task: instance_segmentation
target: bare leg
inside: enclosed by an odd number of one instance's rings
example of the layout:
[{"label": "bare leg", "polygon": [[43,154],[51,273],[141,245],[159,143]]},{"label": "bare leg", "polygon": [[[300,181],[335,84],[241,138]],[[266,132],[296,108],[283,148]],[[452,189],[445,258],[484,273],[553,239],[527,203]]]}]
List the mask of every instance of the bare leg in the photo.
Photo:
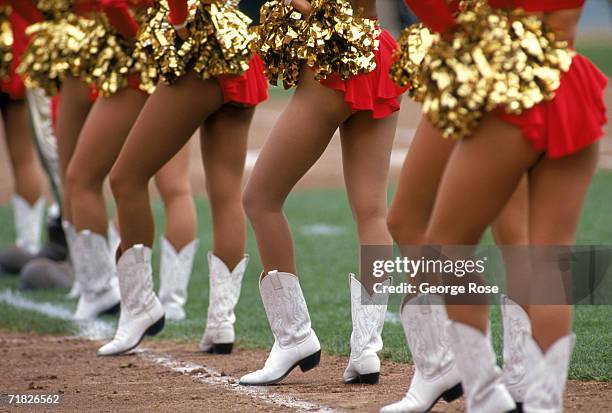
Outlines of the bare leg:
[{"label": "bare leg", "polygon": [[[386,225],[387,205],[387,189],[390,158],[398,118],[397,114],[378,120],[374,120],[369,112],[357,112],[341,125],[344,175],[349,200],[357,227],[360,246],[389,246],[388,251],[376,252],[371,259],[390,259],[392,255],[392,240]],[[362,267],[360,271],[362,283],[371,294],[373,283],[382,281],[373,278],[371,273],[372,265],[370,258],[362,256],[360,260]],[[385,257],[377,257],[382,253]]]},{"label": "bare leg", "polygon": [[265,272],[276,270],[296,274],[297,272],[290,229],[282,210],[284,202],[291,190],[319,158],[329,143],[336,129],[351,114],[340,93],[320,85],[314,78],[311,70],[306,68],[302,70],[299,86],[272,131],[261,152],[244,193],[243,200],[246,212],[252,224],[257,241],[259,251]]},{"label": "bare leg", "polygon": [[14,175],[15,183],[15,192],[24,199],[31,205],[34,205],[42,195],[43,187],[43,181],[41,169],[34,149],[33,140],[27,118],[27,110],[24,101],[11,100],[2,110],[5,123],[5,134],[11,163]]},{"label": "bare leg", "polygon": [[201,129],[201,141],[202,155],[206,177],[206,185],[212,212],[213,232],[214,236],[213,253],[223,261],[231,270],[244,258],[246,239],[246,224],[245,214],[241,203],[242,181],[247,148],[248,134],[255,108],[247,108],[225,105],[207,119]]},{"label": "bare leg", "polygon": [[407,246],[423,244],[426,231],[433,209],[441,179],[455,143],[453,140],[444,138],[424,116],[420,123],[403,165],[396,193],[391,206],[387,221],[389,229],[394,239],[398,244]]},{"label": "bare leg", "polygon": [[492,232],[495,242],[502,250],[504,265],[506,270],[507,290],[508,295],[521,305],[528,312],[528,294],[529,289],[531,270],[527,247],[529,243],[529,201],[528,180],[525,174],[516,190],[491,227]]},{"label": "bare leg", "polygon": [[[488,116],[472,136],[459,142],[454,149],[443,177],[426,238],[428,243],[434,245],[477,245],[485,229],[499,214],[515,191],[524,173],[536,161],[539,154],[533,150],[530,144],[515,127]],[[486,332],[488,325],[488,307],[484,305],[451,305],[446,308],[450,318]]]},{"label": "bare leg", "polygon": [[148,182],[161,168],[167,162],[185,145],[202,121],[220,108],[223,103],[222,91],[217,81],[213,80],[203,81],[191,72],[172,86],[160,84],[153,95],[149,98],[133,128],[111,172],[110,179],[118,210],[122,242],[122,250],[126,250],[137,244],[152,246],[154,238],[154,224],[151,212],[148,191]]},{"label": "bare leg", "polygon": [[102,191],[104,181],[116,159],[134,122],[147,98],[147,94],[131,89],[126,89],[108,98],[99,98],[95,104],[83,128],[78,145],[69,166],[66,178],[67,184],[65,189],[71,205],[73,223],[77,231],[88,229],[96,233],[106,236],[108,225],[108,217],[105,202]]},{"label": "bare leg", "polygon": [[[559,159],[542,159],[530,173],[530,237],[532,245],[573,245],[580,215],[588,189],[597,166],[599,145],[595,144],[575,154]],[[571,333],[572,309],[569,305],[534,305],[530,306],[530,317],[532,322],[534,338],[544,352],[561,337]],[[538,272],[539,265],[535,264],[534,291],[544,288],[548,291],[557,286],[562,287],[558,281],[559,277],[552,280]],[[559,267],[554,266],[555,273],[546,272],[552,275],[559,275]]]},{"label": "bare leg", "polygon": [[189,178],[189,167],[190,147],[186,145],[167,163],[155,174],[155,181],[159,190],[164,203],[166,221],[165,236],[177,251],[181,251],[186,245],[195,239],[196,235],[197,220],[191,185]]},{"label": "bare leg", "polygon": [[[66,185],[66,173],[71,159],[77,144],[78,138],[92,106],[93,105],[89,98],[90,92],[89,87],[79,79],[72,77],[68,77],[62,82],[61,91],[61,97],[58,108],[57,117],[57,140],[60,174],[60,178],[65,189]],[[63,218],[71,222],[71,206],[64,190],[62,194],[63,212]]]}]

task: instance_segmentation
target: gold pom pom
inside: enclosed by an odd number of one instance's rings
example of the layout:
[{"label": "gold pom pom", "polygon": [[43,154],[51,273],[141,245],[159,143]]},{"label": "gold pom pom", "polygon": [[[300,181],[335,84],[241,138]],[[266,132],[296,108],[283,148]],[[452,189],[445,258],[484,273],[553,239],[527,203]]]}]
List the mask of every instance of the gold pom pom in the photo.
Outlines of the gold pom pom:
[{"label": "gold pom pom", "polygon": [[390,70],[391,77],[396,83],[402,87],[408,87],[407,92],[415,101],[423,101],[425,91],[422,64],[430,49],[434,42],[438,41],[439,35],[430,31],[425,25],[420,23],[411,26],[405,29],[398,40],[398,47],[394,53],[394,62]]},{"label": "gold pom pom", "polygon": [[376,67],[375,52],[379,46],[378,38],[381,32],[375,20],[365,19],[354,15],[351,2],[347,0],[312,0],[312,13],[308,19],[305,35],[305,51],[308,66],[313,69],[317,80],[323,79],[333,73],[337,73],[344,80],[356,75],[373,71]]},{"label": "gold pom pom", "polygon": [[[140,49],[136,47],[136,41],[123,38],[107,21],[102,15],[96,17],[98,22],[88,36],[84,47],[92,58],[89,69],[84,76],[85,82],[95,84],[101,96],[110,96],[129,86],[129,80],[133,75],[140,78],[139,88],[146,93],[153,93],[158,77],[154,67],[149,66],[150,62]],[[135,15],[137,20],[144,20],[144,13]]]},{"label": "gold pom pom", "polygon": [[63,14],[62,18],[34,24],[28,27],[26,33],[31,36],[31,40],[23,56],[18,71],[22,75],[27,88],[42,88],[50,96],[57,93],[61,82],[67,74],[77,77],[83,77],[89,70],[96,53],[88,48],[89,35],[95,30],[96,22],[90,19],[78,16],[73,13]]},{"label": "gold pom pom", "polygon": [[9,19],[10,10],[6,7],[0,7],[0,81],[10,75],[10,68],[13,57],[12,50],[14,39],[11,25]]},{"label": "gold pom pom", "polygon": [[17,70],[22,77],[25,85],[29,88],[40,88],[44,90],[48,96],[53,96],[58,92],[61,78],[61,74],[58,70],[56,63],[59,59],[62,51],[58,46],[61,41],[61,25],[56,21],[44,21],[28,26],[26,33],[30,38],[30,43],[21,58],[21,62]]},{"label": "gold pom pom", "polygon": [[43,13],[48,20],[60,19],[72,11],[73,0],[36,0],[36,8]]},{"label": "gold pom pom", "polygon": [[278,86],[280,81],[285,89],[295,87],[298,82],[301,68],[306,58],[303,35],[306,29],[307,22],[302,15],[290,6],[286,6],[283,0],[274,0],[266,2],[261,8],[260,15],[260,24],[253,29],[257,35],[257,39],[252,48],[258,52],[264,63],[266,75],[270,83]]},{"label": "gold pom pom", "polygon": [[219,2],[205,4],[197,0],[189,0],[189,14],[187,22],[188,38],[184,40],[179,38],[174,28],[169,22],[169,11],[165,1],[161,1],[158,7],[149,10],[149,19],[138,41],[138,47],[155,65],[163,81],[171,85],[190,70],[194,70],[203,80],[223,75],[242,75],[248,70],[252,54],[250,47],[255,35],[249,31],[250,19],[231,5]]},{"label": "gold pom pom", "polygon": [[457,16],[458,28],[452,39],[441,39],[433,43],[429,52],[422,61],[419,69],[415,66],[407,66],[406,71],[412,73],[408,79],[417,81],[417,97],[423,100],[423,110],[435,126],[439,128],[445,137],[463,138],[472,134],[486,113],[500,107],[513,114],[519,114],[545,100],[550,100],[559,86],[562,73],[568,71],[573,56],[566,43],[557,41],[553,31],[547,28],[538,17],[518,11],[505,11],[495,10],[479,2],[477,7],[462,12]]},{"label": "gold pom pom", "polygon": [[280,79],[286,89],[297,84],[302,66],[306,64],[314,70],[316,80],[323,79],[336,72],[344,80],[356,75],[369,72],[376,68],[375,52],[379,44],[377,39],[380,34],[376,21],[355,16],[349,0],[312,0],[312,14],[306,18],[289,6],[285,6],[283,0],[270,0],[261,7],[261,23],[255,29],[259,37],[255,47],[265,64],[267,77],[272,84],[277,85]]}]

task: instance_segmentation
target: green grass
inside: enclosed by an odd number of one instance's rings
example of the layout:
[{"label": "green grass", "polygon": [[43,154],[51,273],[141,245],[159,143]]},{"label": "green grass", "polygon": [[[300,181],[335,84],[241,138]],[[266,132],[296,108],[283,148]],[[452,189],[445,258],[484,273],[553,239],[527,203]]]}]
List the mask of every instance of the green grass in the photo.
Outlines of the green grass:
[{"label": "green grass", "polygon": [[[348,355],[351,328],[347,274],[357,270],[358,245],[346,196],[342,189],[294,193],[288,201],[286,211],[294,232],[302,285],[309,307],[313,323],[325,351],[332,354]],[[571,376],[576,379],[612,381],[612,306],[576,306],[576,332],[579,338],[571,369]],[[205,200],[197,199],[197,206],[200,219],[199,236],[202,244],[197,257],[190,287],[190,298],[187,309],[188,320],[178,323],[170,323],[159,338],[191,342],[195,346],[201,335],[206,317],[208,289],[206,253],[212,246],[210,226],[210,211]],[[245,277],[240,303],[237,308],[237,322],[236,327],[239,346],[253,348],[268,348],[272,343],[272,337],[258,292],[258,276],[260,267],[253,235],[249,232],[248,249],[252,259]],[[581,222],[578,239],[579,243],[609,244],[612,239],[612,214],[608,211],[612,198],[612,172],[600,172],[595,178]],[[0,328],[54,333],[69,332],[71,327],[66,323],[0,305]],[[386,324],[384,332],[385,347],[381,354],[385,360],[408,361],[409,356],[400,324]],[[54,301],[71,306],[75,306],[65,298],[65,291],[46,291],[25,294],[32,299],[43,301]],[[304,228],[312,224],[326,224],[340,228],[344,232],[322,236],[312,236],[304,233]],[[498,352],[501,347],[501,329],[499,308],[492,307],[493,334]],[[10,228],[12,220],[9,208],[0,208],[0,223],[3,228]],[[0,276],[0,289],[17,288],[17,280]],[[163,228],[163,206],[157,201],[154,208],[158,228]],[[9,245],[13,234],[8,230],[0,232],[0,245]],[[155,262],[160,258],[156,245]],[[398,311],[395,303],[391,310]],[[488,234],[485,242],[491,241]]]},{"label": "green grass", "polygon": [[577,51],[583,54],[587,57],[604,73],[609,77],[612,76],[612,42],[610,39],[597,41],[593,40],[587,40],[581,41],[579,38],[576,44]]}]

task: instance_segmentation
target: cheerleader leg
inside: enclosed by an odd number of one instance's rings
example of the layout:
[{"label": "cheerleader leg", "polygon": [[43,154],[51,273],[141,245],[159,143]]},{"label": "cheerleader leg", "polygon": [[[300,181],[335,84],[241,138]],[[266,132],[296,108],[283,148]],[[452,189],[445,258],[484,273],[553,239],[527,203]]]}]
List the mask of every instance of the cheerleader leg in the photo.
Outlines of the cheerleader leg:
[{"label": "cheerleader leg", "polygon": [[164,204],[166,221],[164,233],[166,238],[178,252],[184,247],[195,239],[197,222],[195,207],[193,200],[193,194],[189,178],[190,152],[189,146],[185,146],[167,163],[155,174],[155,182]]},{"label": "cheerleader leg", "polygon": [[245,254],[246,230],[245,214],[241,202],[241,191],[249,128],[255,111],[255,107],[239,107],[225,104],[221,109],[210,116],[200,128],[202,155],[206,177],[206,185],[212,212],[214,242],[212,251],[208,253],[209,277],[209,301],[205,331],[199,344],[200,351],[211,353],[226,354],[231,352],[235,338],[234,324],[236,318],[234,310],[240,296],[242,281],[249,259]]},{"label": "cheerleader leg", "polygon": [[[542,159],[530,173],[530,235],[532,246],[569,246],[574,244],[580,215],[589,186],[596,170],[599,150],[599,144],[594,144],[579,152],[569,156],[557,159]],[[559,338],[571,333],[571,306],[555,305],[540,305],[536,302],[531,305],[529,311],[533,327],[533,337],[543,352],[552,346]],[[557,265],[552,273],[545,267],[540,274],[538,267],[547,264],[537,259],[534,264],[534,277],[531,288],[534,291],[545,291],[553,296],[565,298],[568,293],[560,283],[553,281],[562,277]],[[550,291],[556,287],[558,291]]]},{"label": "cheerleader leg", "polygon": [[201,146],[206,178],[206,187],[211,207],[213,227],[213,254],[224,262],[229,269],[233,268],[244,258],[246,239],[246,220],[244,211],[241,204],[242,182],[247,149],[248,134],[255,108],[245,108],[228,105],[224,105],[220,110],[216,112],[206,120],[201,129]]},{"label": "cheerleader leg", "polygon": [[199,243],[196,238],[196,213],[189,178],[189,166],[190,148],[187,144],[166,164],[155,174],[155,180],[164,204],[166,220],[165,232],[161,239],[160,280],[159,297],[166,313],[166,318],[170,320],[183,320],[186,316],[184,307],[187,302],[187,292],[194,260]]},{"label": "cheerleader leg", "polygon": [[274,127],[261,152],[243,195],[243,205],[255,232],[259,252],[265,272],[277,270],[293,274],[297,272],[290,229],[282,210],[285,200],[294,186],[307,172],[320,157],[328,145],[335,131],[342,122],[350,116],[351,112],[340,93],[321,85],[315,81],[311,69],[303,68],[300,83],[289,103]]},{"label": "cheerleader leg", "polygon": [[[379,381],[380,361],[377,354],[383,347],[382,332],[387,306],[388,295],[384,294],[379,295],[379,300],[368,305],[364,305],[362,296],[365,292],[372,297],[374,283],[391,283],[385,278],[374,278],[371,271],[374,260],[393,259],[392,240],[386,225],[387,205],[387,190],[389,165],[398,117],[397,113],[382,119],[374,120],[369,112],[356,112],[340,128],[342,147],[344,176],[349,200],[358,232],[360,248],[360,277],[349,276],[353,330],[351,337],[351,353],[348,365],[343,376],[344,382],[348,384],[361,383],[375,384]],[[370,247],[370,255],[366,251],[367,246],[377,246]]]},{"label": "cheerleader leg", "polygon": [[131,89],[125,89],[112,96],[99,98],[92,109],[80,135],[79,142],[68,168],[66,179],[66,191],[71,203],[73,223],[77,231],[88,230],[106,237],[108,226],[108,216],[102,190],[104,181],[111,169],[120,151],[131,128],[147,98],[147,94]]},{"label": "cheerleader leg", "polygon": [[9,100],[6,105],[2,108],[2,114],[4,119],[6,140],[15,182],[15,193],[26,201],[29,205],[33,205],[41,198],[43,190],[43,182],[42,173],[36,155],[30,130],[27,119],[27,109],[24,101],[20,100]]},{"label": "cheerleader leg", "polygon": [[[352,115],[340,128],[342,147],[344,177],[350,203],[357,229],[360,246],[376,245],[381,246],[387,245],[391,246],[393,242],[386,225],[388,176],[391,153],[396,130],[398,115],[394,114],[382,119],[374,120],[369,112],[364,111]],[[364,268],[359,269],[363,277],[362,282],[368,281],[365,286],[371,294],[373,278],[367,273],[372,267],[366,264]],[[388,255],[390,259],[392,252],[390,247]]]},{"label": "cheerleader leg", "polygon": [[443,173],[455,143],[453,140],[443,138],[436,128],[424,116],[420,122],[403,164],[397,188],[387,219],[388,228],[396,243],[400,245],[422,245],[434,205]]},{"label": "cheerleader leg", "polygon": [[[60,98],[57,112],[57,123],[56,127],[57,141],[60,175],[63,187],[66,188],[66,173],[74,152],[81,131],[93,104],[90,98],[90,90],[88,86],[79,79],[69,76],[67,76],[62,83],[60,94]],[[65,189],[62,193],[63,210],[62,208],[63,219],[68,222],[71,222],[71,207]]]},{"label": "cheerleader leg", "polygon": [[180,79],[174,86],[159,85],[154,93],[148,100],[132,129],[110,174],[111,185],[117,204],[121,236],[121,248],[125,251],[135,245],[142,244],[148,247],[152,246],[154,238],[154,224],[151,212],[148,190],[148,182],[189,140],[202,121],[221,107],[223,103],[222,90],[216,80],[201,81],[194,72]]}]

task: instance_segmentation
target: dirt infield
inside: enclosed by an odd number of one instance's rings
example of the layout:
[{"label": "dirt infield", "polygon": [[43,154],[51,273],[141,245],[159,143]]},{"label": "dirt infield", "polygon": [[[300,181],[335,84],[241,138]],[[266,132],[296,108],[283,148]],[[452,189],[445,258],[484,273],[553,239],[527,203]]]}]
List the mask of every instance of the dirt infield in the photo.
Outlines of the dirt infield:
[{"label": "dirt infield", "polygon": [[[383,363],[381,382],[378,386],[348,386],[341,383],[342,372],[346,364],[346,359],[324,355],[320,367],[306,374],[294,371],[283,384],[266,388],[245,388],[235,384],[235,378],[262,365],[267,352],[237,349],[231,356],[213,356],[195,352],[195,343],[191,344],[151,341],[145,343],[146,353],[110,358],[98,358],[94,356],[98,343],[72,337],[60,337],[8,332],[0,332],[0,353],[2,357],[2,374],[0,378],[0,392],[59,393],[64,394],[64,404],[51,411],[156,411],[263,412],[312,411],[345,411],[376,412],[383,405],[402,397],[411,374],[412,366],[394,363]],[[612,383],[570,382],[566,398],[566,412],[609,412],[612,404]],[[461,400],[450,405],[440,402],[433,412],[460,412],[462,408]],[[166,364],[159,364],[160,355],[165,356]],[[37,408],[22,408],[18,411],[37,411]],[[178,368],[168,368],[168,358]],[[1,412],[7,406],[0,406]]]}]

